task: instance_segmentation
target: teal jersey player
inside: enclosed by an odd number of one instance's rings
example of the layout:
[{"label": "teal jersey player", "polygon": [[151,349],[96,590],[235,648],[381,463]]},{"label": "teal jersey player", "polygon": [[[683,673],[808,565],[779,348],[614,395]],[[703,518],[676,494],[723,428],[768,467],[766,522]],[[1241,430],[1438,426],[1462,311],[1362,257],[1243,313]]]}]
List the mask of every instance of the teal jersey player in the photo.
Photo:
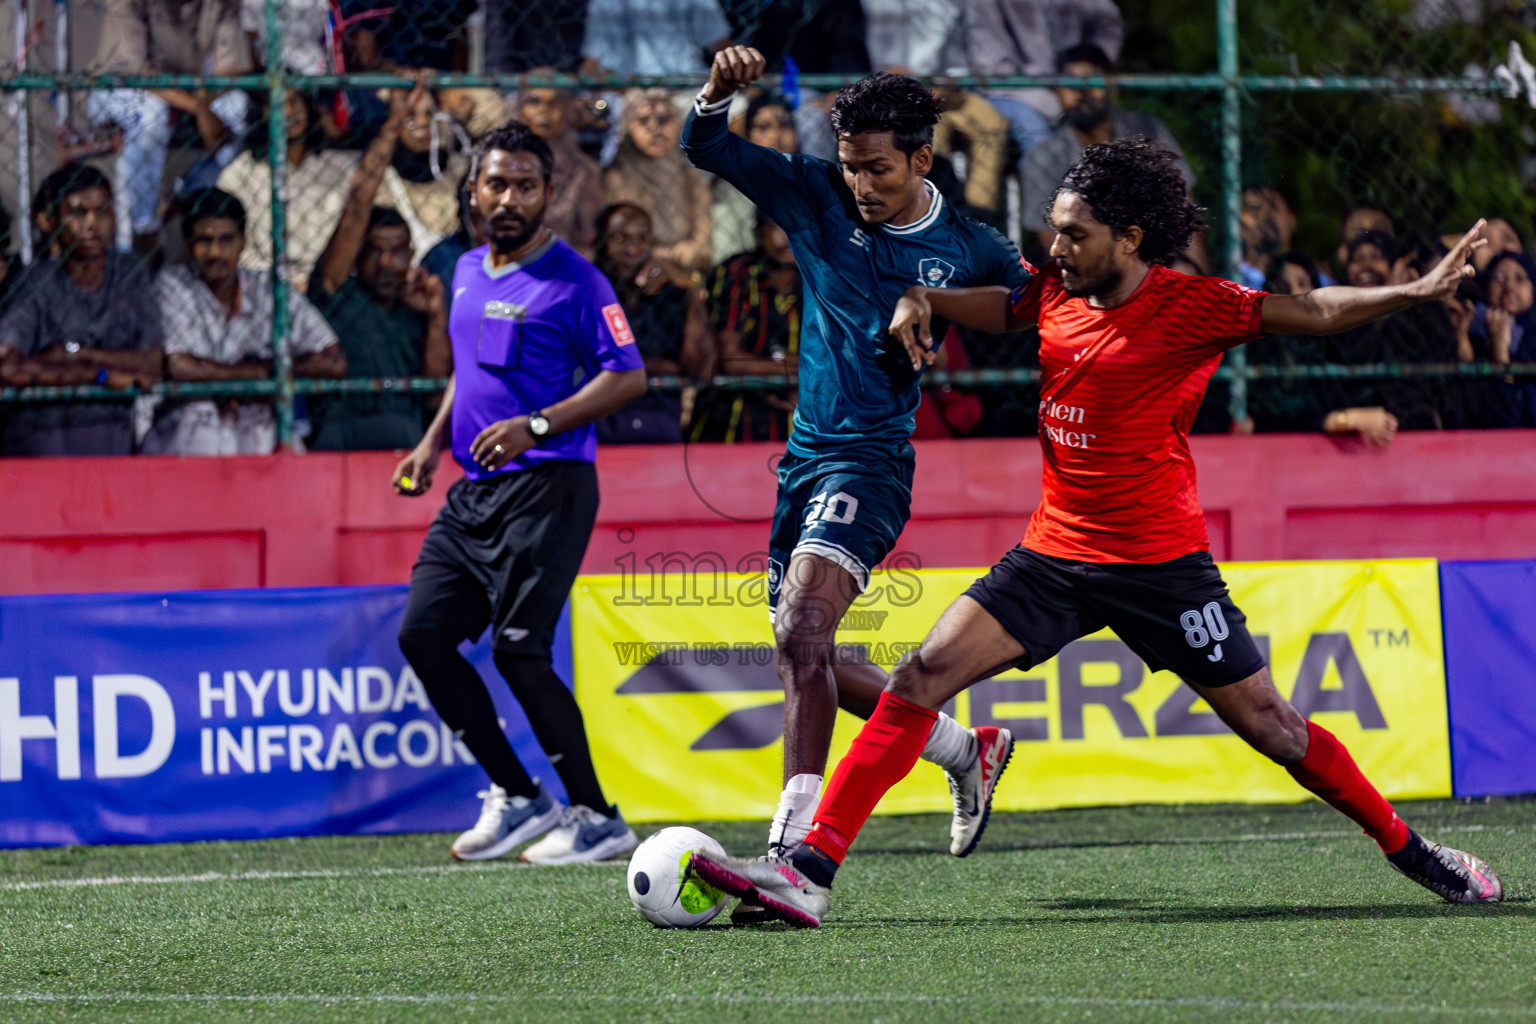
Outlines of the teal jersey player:
[{"label": "teal jersey player", "polygon": [[801,275],[804,299],[799,368],[799,397],[787,450],[799,456],[894,454],[905,450],[919,402],[919,378],[901,345],[886,333],[899,297],[910,287],[1020,286],[1030,278],[1014,245],[996,231],[961,214],[927,183],[931,201],[926,215],[902,227],[866,222],[837,165],[814,157],[784,154],[749,142],[728,130],[729,97],[711,105],[698,100],[683,132],[683,148],[694,165],[733,184],[786,232]]},{"label": "teal jersey player", "polygon": [[[932,166],[932,130],[941,114],[933,95],[915,79],[882,73],[842,88],[829,113],[838,138],[838,163],[775,152],[730,133],[727,123],[732,94],[755,81],[765,66],[761,55],[748,47],[729,47],[716,55],[710,78],[684,128],[682,145],[691,162],[733,184],[786,233],[799,270],[804,298],[798,362],[798,400],[787,451],[778,466],[778,493],[769,541],[768,594],[784,688],[784,787],[769,835],[769,853],[785,856],[808,832],[822,783],[838,707],[868,719],[885,685],[885,673],[874,665],[849,663],[834,653],[837,627],[853,600],[868,586],[871,571],[890,554],[909,518],[914,459],[910,438],[920,397],[919,376],[934,354],[919,338],[892,338],[890,327],[898,302],[909,288],[1021,287],[1031,276],[1011,242],[951,207],[925,177]],[[940,713],[922,755],[947,771],[955,804],[950,852],[966,857],[981,839],[993,788],[1012,747],[1009,731],[988,725],[969,730]]]}]

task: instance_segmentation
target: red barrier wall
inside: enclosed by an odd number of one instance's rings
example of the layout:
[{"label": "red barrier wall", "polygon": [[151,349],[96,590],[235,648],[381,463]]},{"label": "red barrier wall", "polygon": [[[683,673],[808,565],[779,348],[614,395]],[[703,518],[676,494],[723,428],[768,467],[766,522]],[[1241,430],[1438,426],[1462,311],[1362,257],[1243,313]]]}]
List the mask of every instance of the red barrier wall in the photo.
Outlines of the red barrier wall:
[{"label": "red barrier wall", "polygon": [[[386,452],[218,459],[167,458],[0,460],[5,512],[0,522],[0,593],[23,593],[338,585],[405,581],[425,529],[458,469],[445,466],[431,495],[416,500],[396,497],[387,483],[396,457]],[[1221,560],[1428,556],[1444,559],[1536,558],[1536,431],[1405,433],[1385,452],[1320,436],[1200,437],[1192,439],[1214,555]],[[603,505],[584,568],[589,572],[615,572],[617,559],[642,568],[646,559],[678,551],[693,557],[717,552],[729,566],[765,548],[779,448],[772,445],[609,448],[599,458]],[[1040,451],[1035,439],[919,442],[913,516],[899,546],[929,566],[985,566],[1018,540],[1039,497]]]}]

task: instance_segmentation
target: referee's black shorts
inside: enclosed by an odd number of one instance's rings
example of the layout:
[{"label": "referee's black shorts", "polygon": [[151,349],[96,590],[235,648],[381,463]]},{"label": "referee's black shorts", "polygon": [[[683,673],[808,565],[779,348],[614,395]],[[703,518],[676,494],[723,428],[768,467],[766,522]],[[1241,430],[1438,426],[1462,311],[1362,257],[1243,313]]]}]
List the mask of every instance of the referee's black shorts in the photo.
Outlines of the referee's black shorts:
[{"label": "referee's black shorts", "polygon": [[402,630],[441,630],[457,640],[476,640],[490,623],[495,649],[506,653],[549,656],[558,619],[578,573],[596,519],[599,497],[595,465],[580,460],[559,460],[480,481],[462,479],[450,487],[445,504],[429,530],[413,570]]},{"label": "referee's black shorts", "polygon": [[991,614],[1027,651],[1019,667],[1028,668],[1048,660],[1070,642],[1109,626],[1153,671],[1170,670],[1187,681],[1210,687],[1225,686],[1251,676],[1264,667],[1264,661],[1247,630],[1245,617],[1231,599],[1226,586],[1208,552],[1195,552],[1163,563],[1092,563],[1047,556],[1018,545],[965,592]]}]

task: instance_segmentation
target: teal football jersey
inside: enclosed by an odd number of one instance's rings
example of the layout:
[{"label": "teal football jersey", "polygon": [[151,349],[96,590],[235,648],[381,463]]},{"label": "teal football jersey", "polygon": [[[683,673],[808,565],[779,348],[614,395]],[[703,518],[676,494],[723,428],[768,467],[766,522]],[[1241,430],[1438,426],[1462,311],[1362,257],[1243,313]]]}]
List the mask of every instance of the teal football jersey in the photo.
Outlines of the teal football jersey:
[{"label": "teal football jersey", "polygon": [[919,399],[919,372],[913,370],[901,345],[887,334],[897,301],[908,287],[1020,286],[1031,278],[1014,245],[998,232],[959,213],[929,184],[932,200],[927,215],[902,228],[865,223],[837,165],[805,155],[785,155],[751,143],[728,131],[728,100],[707,107],[697,100],[683,131],[682,146],[693,164],[732,183],[786,232],[799,268],[804,296],[798,373],[799,397],[788,448],[800,456],[855,455],[862,449],[891,454],[902,448],[912,432]]}]

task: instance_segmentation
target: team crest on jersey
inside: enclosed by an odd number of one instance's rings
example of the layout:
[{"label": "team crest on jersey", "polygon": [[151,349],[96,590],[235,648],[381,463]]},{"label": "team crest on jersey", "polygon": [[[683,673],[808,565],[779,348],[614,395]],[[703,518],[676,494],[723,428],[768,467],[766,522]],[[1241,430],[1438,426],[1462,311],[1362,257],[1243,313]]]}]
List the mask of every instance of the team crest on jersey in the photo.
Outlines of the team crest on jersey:
[{"label": "team crest on jersey", "polygon": [[924,259],[919,262],[918,273],[920,284],[927,287],[936,288],[946,287],[955,270],[953,265],[942,259],[934,257]]}]

